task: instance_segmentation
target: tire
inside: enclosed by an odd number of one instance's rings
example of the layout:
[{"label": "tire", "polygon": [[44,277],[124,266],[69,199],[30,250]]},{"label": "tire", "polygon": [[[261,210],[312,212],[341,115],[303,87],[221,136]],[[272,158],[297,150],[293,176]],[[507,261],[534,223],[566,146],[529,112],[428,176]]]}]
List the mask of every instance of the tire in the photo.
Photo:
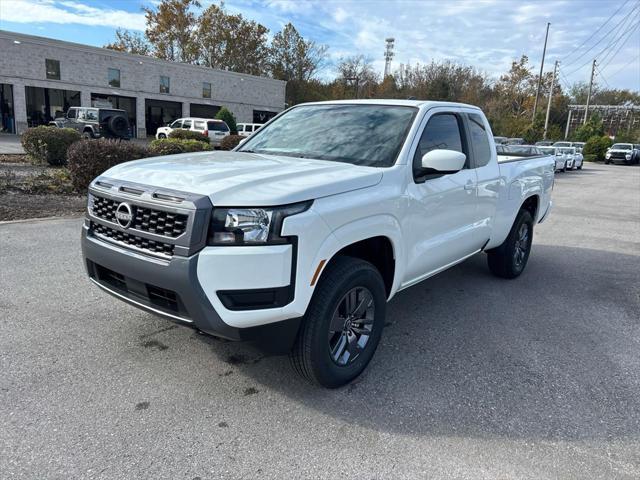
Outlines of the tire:
[{"label": "tire", "polygon": [[165,134],[161,133],[159,135],[158,133],[158,138],[161,139],[165,139],[168,137]]},{"label": "tire", "polygon": [[89,130],[87,130],[83,132],[82,137],[85,139],[91,139],[95,138],[93,132]]},{"label": "tire", "polygon": [[610,160],[605,160],[604,164],[605,163],[607,165],[611,163]]},{"label": "tire", "polygon": [[563,168],[562,167],[562,172],[566,172],[567,171],[566,162]]},{"label": "tire", "polygon": [[[502,278],[512,279],[517,277],[524,271],[530,254],[533,235],[533,219],[530,213],[525,210],[520,210],[512,227],[508,235],[503,244],[498,247],[487,252],[488,265],[491,272],[495,275]],[[523,229],[526,233],[526,238],[523,234]]]},{"label": "tire", "polygon": [[[304,317],[295,343],[290,355],[292,366],[300,375],[312,383],[329,388],[337,388],[350,382],[362,373],[372,358],[379,342],[385,321],[386,309],[386,293],[383,280],[377,269],[370,263],[353,257],[339,256],[330,263],[323,274]],[[353,319],[347,315],[349,309],[358,316]],[[361,343],[365,340],[363,348],[359,349],[357,343]],[[367,304],[365,309],[354,307]],[[348,348],[349,344],[353,345],[353,352]],[[348,339],[354,339],[352,344]]]},{"label": "tire", "polygon": [[107,123],[107,127],[110,132],[116,137],[129,137],[129,122],[127,118],[123,115],[118,114],[114,114],[108,118]]}]

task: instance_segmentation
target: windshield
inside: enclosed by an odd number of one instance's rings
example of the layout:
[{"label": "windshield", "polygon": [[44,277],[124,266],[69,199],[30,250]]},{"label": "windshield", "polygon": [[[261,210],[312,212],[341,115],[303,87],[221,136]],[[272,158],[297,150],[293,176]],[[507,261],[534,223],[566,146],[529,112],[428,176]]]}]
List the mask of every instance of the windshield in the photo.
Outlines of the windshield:
[{"label": "windshield", "polygon": [[543,147],[539,147],[542,152],[546,154],[551,154],[552,156],[555,152],[555,147],[547,147],[541,146]]},{"label": "windshield", "polygon": [[566,154],[574,154],[575,152],[575,148],[571,147],[572,148],[560,148],[558,149],[559,153]]},{"label": "windshield", "polygon": [[571,145],[571,143],[569,142],[557,142],[553,144],[553,146],[558,147],[570,147]]},{"label": "windshield", "polygon": [[326,104],[294,107],[247,140],[239,150],[265,154],[284,155],[295,157],[321,159],[375,167],[389,167],[394,164],[417,111],[414,107],[395,106],[351,104]]},{"label": "windshield", "polygon": [[619,144],[614,144],[611,148],[613,149],[630,150],[632,149],[632,144],[628,144],[618,143]]}]

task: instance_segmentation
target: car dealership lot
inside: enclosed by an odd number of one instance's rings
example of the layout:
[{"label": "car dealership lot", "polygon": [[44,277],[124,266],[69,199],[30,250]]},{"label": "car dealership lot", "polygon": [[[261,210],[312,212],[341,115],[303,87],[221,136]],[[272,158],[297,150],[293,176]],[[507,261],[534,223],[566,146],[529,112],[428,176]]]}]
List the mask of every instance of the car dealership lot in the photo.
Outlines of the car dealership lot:
[{"label": "car dealership lot", "polygon": [[432,478],[638,478],[640,468],[640,168],[586,164],[583,171],[557,175],[552,216],[536,229],[533,252],[526,272],[518,280],[504,281],[489,275],[484,254],[399,294],[391,303],[381,345],[369,369],[352,386],[332,391],[311,387],[291,371],[286,357],[266,357],[247,346],[214,340],[127,306],[91,286],[82,269],[79,247],[80,219],[0,224],[0,470],[6,478]]}]

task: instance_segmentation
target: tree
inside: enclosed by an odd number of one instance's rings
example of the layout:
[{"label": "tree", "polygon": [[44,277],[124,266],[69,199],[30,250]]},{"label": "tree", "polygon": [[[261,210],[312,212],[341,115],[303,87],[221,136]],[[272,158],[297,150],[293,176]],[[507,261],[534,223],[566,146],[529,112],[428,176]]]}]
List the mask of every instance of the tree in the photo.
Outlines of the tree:
[{"label": "tree", "polygon": [[337,68],[339,73],[337,81],[345,86],[343,91],[344,98],[366,98],[371,97],[377,87],[378,77],[372,66],[371,61],[363,55],[357,55],[341,59]]},{"label": "tree", "polygon": [[199,55],[199,48],[197,40],[197,15],[192,11],[193,7],[199,8],[201,6],[198,0],[163,0],[156,9],[144,8],[147,26],[145,33],[146,37],[153,48],[154,56],[162,59],[187,63],[195,63]]},{"label": "tree", "polygon": [[222,107],[218,112],[215,118],[222,120],[226,123],[229,128],[232,135],[237,135],[237,128],[236,121],[235,117],[232,112],[225,107]]},{"label": "tree", "polygon": [[223,3],[219,6],[212,4],[203,12],[198,20],[198,38],[202,48],[200,54],[201,61],[205,66],[255,75],[264,75],[268,72],[269,52],[267,37],[268,29],[259,23],[247,20],[241,15],[230,15],[225,12]]},{"label": "tree", "polygon": [[145,39],[141,34],[128,31],[128,30],[118,28],[116,31],[116,40],[113,42],[104,46],[103,48],[140,55],[151,55],[151,48]]},{"label": "tree", "polygon": [[586,123],[578,127],[574,133],[573,138],[578,141],[586,142],[593,137],[600,137],[604,136],[604,126],[602,120],[600,116],[597,112],[593,112],[590,117]]},{"label": "tree", "polygon": [[307,41],[302,37],[291,23],[287,23],[281,31],[275,34],[271,43],[270,62],[270,68],[272,76],[277,79],[288,81],[295,80],[300,81],[309,81],[318,71],[325,59],[327,48],[326,46],[319,45],[312,41]]}]

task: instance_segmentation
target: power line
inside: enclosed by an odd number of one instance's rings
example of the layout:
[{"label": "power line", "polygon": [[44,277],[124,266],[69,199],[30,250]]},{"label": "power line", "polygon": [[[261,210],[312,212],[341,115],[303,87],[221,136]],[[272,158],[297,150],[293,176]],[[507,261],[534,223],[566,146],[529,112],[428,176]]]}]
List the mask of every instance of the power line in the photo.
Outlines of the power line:
[{"label": "power line", "polygon": [[[565,67],[572,65],[582,58],[596,47],[603,41],[608,38],[608,34],[614,31],[619,32],[621,28],[626,28],[626,26],[621,26],[631,19],[633,21],[634,17],[633,16],[634,12],[640,7],[640,4],[638,4],[614,26],[599,40],[587,50],[573,60],[565,64]],[[603,49],[600,53],[606,50],[612,44],[613,40],[612,39]],[[582,65],[584,66],[590,62],[590,61]],[[598,54],[596,57],[600,55]]]},{"label": "power line", "polygon": [[[601,50],[592,58],[599,58],[602,53],[603,53],[612,46],[619,41],[620,38],[636,28],[640,22],[639,22],[634,25],[630,27],[620,35],[616,34],[616,36]],[[590,63],[592,62],[589,60],[581,65],[581,66],[573,70],[567,74],[568,76],[580,70]]]},{"label": "power line", "polygon": [[611,89],[611,87],[606,79],[602,73],[602,72],[598,66],[596,64],[596,72],[599,78],[601,78],[605,83],[607,87],[607,88]]},{"label": "power line", "polygon": [[[629,69],[628,64],[624,64],[622,68],[618,69],[615,73],[611,74],[610,74],[609,78],[613,78],[617,76],[618,74],[624,70]],[[640,55],[638,58],[639,62],[640,60]]]},{"label": "power line", "polygon": [[[618,48],[603,66],[602,69],[606,68],[617,55],[626,44],[633,35],[634,31],[640,26],[640,22],[638,22],[628,33],[627,37],[625,39],[620,45]],[[600,61],[603,62],[607,59],[608,55],[608,54]]]},{"label": "power line", "polygon": [[562,61],[566,60],[569,57],[583,46],[597,34],[617,13],[621,11],[624,6],[631,0],[625,0],[623,4],[591,35],[577,47],[570,52],[565,55],[562,59]]}]

